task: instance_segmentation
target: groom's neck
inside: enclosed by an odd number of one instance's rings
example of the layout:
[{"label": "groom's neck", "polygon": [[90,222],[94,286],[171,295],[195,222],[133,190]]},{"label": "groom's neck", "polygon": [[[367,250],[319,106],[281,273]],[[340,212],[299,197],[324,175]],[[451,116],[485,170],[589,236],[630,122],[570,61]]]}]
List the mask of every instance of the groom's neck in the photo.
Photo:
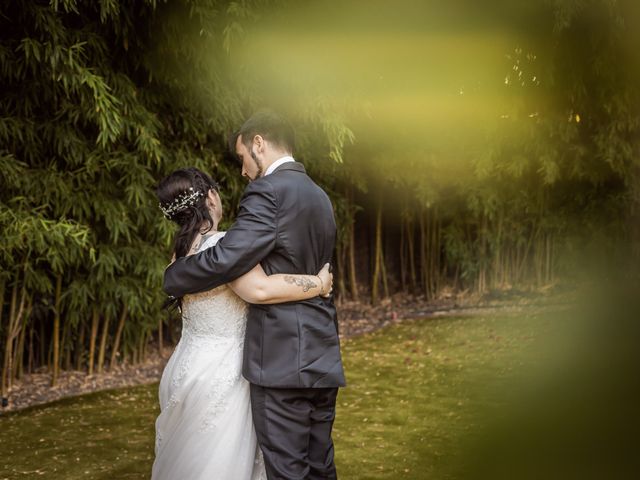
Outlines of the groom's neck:
[{"label": "groom's neck", "polygon": [[263,161],[262,166],[262,170],[261,177],[263,177],[272,164],[284,157],[291,156],[293,155],[290,152],[278,151],[272,153],[268,158]]}]

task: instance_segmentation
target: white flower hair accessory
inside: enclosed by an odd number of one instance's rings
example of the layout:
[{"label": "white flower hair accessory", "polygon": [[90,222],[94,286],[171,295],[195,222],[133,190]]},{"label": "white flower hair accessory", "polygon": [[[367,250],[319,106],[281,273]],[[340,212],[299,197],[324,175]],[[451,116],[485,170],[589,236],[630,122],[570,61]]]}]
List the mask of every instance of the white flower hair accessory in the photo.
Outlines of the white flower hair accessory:
[{"label": "white flower hair accessory", "polygon": [[190,188],[179,195],[168,205],[163,206],[161,203],[158,204],[165,217],[171,220],[174,214],[179,212],[185,209],[189,206],[194,206],[200,196],[204,196],[204,192],[197,190],[194,191],[194,187],[188,187]]}]

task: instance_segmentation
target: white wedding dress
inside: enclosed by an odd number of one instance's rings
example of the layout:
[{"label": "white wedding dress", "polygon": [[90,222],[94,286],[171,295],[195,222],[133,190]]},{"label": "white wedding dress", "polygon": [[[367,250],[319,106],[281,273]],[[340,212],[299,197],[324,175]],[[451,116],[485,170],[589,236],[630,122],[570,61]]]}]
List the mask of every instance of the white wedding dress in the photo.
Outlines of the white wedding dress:
[{"label": "white wedding dress", "polygon": [[[257,444],[251,413],[249,384],[241,375],[243,345],[245,330],[247,306],[228,286],[224,285],[208,291],[184,296],[182,306],[182,336],[163,372],[159,388],[159,396],[161,412],[156,421],[155,459],[152,470],[152,480],[257,480],[266,479],[262,454]],[[197,251],[201,251],[215,244],[225,233],[219,232],[206,240]]]}]

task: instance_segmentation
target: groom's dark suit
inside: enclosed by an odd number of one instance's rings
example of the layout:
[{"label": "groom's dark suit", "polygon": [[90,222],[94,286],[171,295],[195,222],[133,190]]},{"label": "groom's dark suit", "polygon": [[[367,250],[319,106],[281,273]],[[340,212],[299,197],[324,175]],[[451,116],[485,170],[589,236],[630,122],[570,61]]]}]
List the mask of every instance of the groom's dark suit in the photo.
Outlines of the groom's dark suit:
[{"label": "groom's dark suit", "polygon": [[[336,478],[330,432],[334,417],[337,388],[345,385],[339,345],[336,311],[332,300],[316,297],[309,300],[271,305],[250,305],[244,347],[243,375],[251,384],[252,409],[256,431],[263,451],[270,479]],[[248,184],[240,204],[240,211],[235,223],[215,246],[195,255],[178,259],[164,271],[164,291],[176,297],[211,289],[236,279],[260,263],[267,274],[283,273],[315,275],[323,265],[331,260],[336,234],[332,205],[327,195],[308,177],[301,163],[291,162],[280,166],[272,173]]]}]

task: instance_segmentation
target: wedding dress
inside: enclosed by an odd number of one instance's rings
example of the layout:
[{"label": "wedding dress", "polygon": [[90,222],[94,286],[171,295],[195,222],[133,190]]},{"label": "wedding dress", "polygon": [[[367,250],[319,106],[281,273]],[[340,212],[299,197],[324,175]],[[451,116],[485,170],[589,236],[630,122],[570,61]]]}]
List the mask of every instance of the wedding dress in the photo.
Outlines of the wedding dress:
[{"label": "wedding dress", "polygon": [[[162,374],[159,390],[161,412],[156,421],[155,459],[152,470],[152,480],[187,480],[196,479],[219,480],[261,480],[266,478],[262,454],[258,446],[251,415],[249,383],[242,377],[241,373],[247,306],[228,286],[224,285],[208,291],[185,295],[182,304],[182,335]],[[198,248],[198,252],[215,244],[225,233],[220,231],[209,238]]]}]

